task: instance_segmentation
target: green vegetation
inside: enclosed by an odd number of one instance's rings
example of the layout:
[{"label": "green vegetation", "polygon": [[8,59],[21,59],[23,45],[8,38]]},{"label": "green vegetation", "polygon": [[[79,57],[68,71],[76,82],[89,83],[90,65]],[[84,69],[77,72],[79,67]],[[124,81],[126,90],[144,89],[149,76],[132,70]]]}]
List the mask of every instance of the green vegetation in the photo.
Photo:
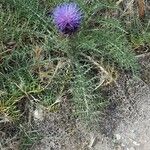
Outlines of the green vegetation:
[{"label": "green vegetation", "polygon": [[23,119],[19,120],[29,111],[30,107],[39,103],[50,110],[53,110],[53,104],[62,103],[65,96],[73,105],[74,115],[80,117],[88,123],[96,112],[103,110],[108,103],[109,103],[107,99],[103,97],[101,90],[104,86],[115,82],[119,73],[120,68],[122,69],[129,70],[134,74],[138,72],[139,67],[133,49],[146,44],[150,41],[149,23],[143,25],[139,23],[140,21],[131,20],[132,25],[127,27],[121,17],[112,16],[112,14],[121,10],[116,5],[115,1],[109,0],[97,1],[89,3],[83,0],[77,0],[84,13],[84,18],[83,23],[79,31],[74,35],[70,37],[66,37],[62,35],[56,30],[51,18],[48,14],[60,1],[56,0],[1,0],[0,5],[0,60],[0,112],[1,122],[5,122],[5,121],[23,124]]}]

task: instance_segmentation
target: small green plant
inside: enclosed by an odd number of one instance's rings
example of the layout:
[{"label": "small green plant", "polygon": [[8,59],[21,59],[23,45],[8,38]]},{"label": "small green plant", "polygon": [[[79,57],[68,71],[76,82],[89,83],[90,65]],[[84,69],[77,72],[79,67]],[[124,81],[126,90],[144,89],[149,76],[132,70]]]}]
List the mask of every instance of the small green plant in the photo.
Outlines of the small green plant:
[{"label": "small green plant", "polygon": [[20,128],[21,130],[19,134],[19,138],[20,136],[18,143],[19,141],[19,149],[23,150],[32,149],[32,146],[42,138],[42,137],[38,132],[34,131],[30,131],[27,129],[25,129],[22,125]]}]

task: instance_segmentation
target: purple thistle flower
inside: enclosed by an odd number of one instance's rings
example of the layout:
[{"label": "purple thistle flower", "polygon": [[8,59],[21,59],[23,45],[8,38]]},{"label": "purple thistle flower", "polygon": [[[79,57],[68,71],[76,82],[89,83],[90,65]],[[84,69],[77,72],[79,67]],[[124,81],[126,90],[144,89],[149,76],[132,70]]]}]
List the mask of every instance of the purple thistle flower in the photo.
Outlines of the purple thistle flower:
[{"label": "purple thistle flower", "polygon": [[60,5],[55,8],[53,12],[53,19],[55,24],[60,31],[65,34],[70,34],[76,31],[79,27],[81,23],[82,15],[81,11],[80,10],[80,9],[76,3],[64,3]]}]

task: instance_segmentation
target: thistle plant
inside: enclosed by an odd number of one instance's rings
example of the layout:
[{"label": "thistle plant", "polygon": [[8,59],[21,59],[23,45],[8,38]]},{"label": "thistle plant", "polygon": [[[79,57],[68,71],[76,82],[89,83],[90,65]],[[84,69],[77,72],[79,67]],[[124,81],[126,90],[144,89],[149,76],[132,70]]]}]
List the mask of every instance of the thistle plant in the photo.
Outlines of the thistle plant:
[{"label": "thistle plant", "polygon": [[[66,2],[58,5],[59,0],[50,0],[45,1],[33,0],[28,1],[26,0],[2,0],[2,7],[0,7],[1,14],[0,21],[0,40],[2,45],[0,53],[0,95],[1,97],[0,104],[1,113],[13,118],[17,117],[17,121],[26,109],[25,107],[30,108],[29,106],[25,106],[24,103],[29,104],[34,103],[36,101],[47,107],[48,107],[62,99],[66,96],[70,100],[75,103],[76,108],[75,109],[77,116],[83,116],[86,118],[91,118],[90,115],[104,107],[106,101],[101,94],[101,88],[104,84],[113,82],[114,74],[121,68],[136,70],[137,66],[136,60],[132,51],[131,50],[131,43],[128,41],[126,29],[123,28],[121,20],[117,19],[112,16],[107,16],[115,13],[116,11],[116,7],[112,6],[111,2],[106,0],[92,2],[88,2],[83,0],[77,0],[78,3]],[[56,33],[54,26],[56,27],[58,31],[64,35],[63,37]],[[52,15],[48,16],[46,15],[49,10],[52,10]],[[72,38],[68,38],[68,35],[72,35]],[[77,31],[78,34],[73,34]],[[15,43],[13,47],[12,42]]]}]

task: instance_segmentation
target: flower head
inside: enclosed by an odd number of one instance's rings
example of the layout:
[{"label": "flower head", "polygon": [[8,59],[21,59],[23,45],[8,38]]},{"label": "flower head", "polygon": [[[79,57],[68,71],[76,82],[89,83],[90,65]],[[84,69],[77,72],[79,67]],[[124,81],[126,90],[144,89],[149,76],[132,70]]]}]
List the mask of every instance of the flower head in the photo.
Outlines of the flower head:
[{"label": "flower head", "polygon": [[55,24],[60,31],[65,34],[70,34],[76,31],[79,27],[81,23],[82,15],[81,11],[80,10],[80,9],[76,3],[64,3],[60,5],[55,8],[53,12],[53,19]]}]

